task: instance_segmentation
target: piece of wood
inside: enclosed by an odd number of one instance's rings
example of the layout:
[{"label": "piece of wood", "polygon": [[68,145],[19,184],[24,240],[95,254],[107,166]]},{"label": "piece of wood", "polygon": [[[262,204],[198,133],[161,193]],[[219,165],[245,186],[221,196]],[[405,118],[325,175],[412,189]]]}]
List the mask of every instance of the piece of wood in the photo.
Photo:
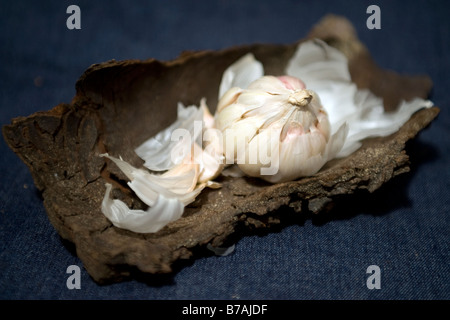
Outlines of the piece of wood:
[{"label": "piece of wood", "polygon": [[[175,262],[190,258],[209,243],[215,246],[229,245],[232,237],[245,235],[256,229],[269,229],[279,224],[286,211],[296,214],[310,212],[318,214],[327,210],[334,200],[344,195],[353,195],[358,189],[372,192],[394,177],[409,170],[409,158],[405,151],[405,143],[413,138],[437,116],[439,109],[435,107],[419,111],[397,132],[388,137],[367,139],[359,150],[346,158],[332,161],[315,175],[295,181],[272,185],[257,179],[220,177],[221,189],[207,189],[186,209],[183,217],[154,234],[139,234],[114,227],[101,212],[101,202],[104,195],[106,181],[114,185],[114,197],[120,198],[133,208],[145,208],[143,204],[127,187],[126,178],[114,164],[98,155],[105,152],[122,157],[139,168],[143,162],[134,152],[134,148],[175,120],[177,102],[198,105],[201,98],[205,96],[210,107],[214,112],[222,73],[232,63],[247,52],[252,52],[264,65],[266,74],[281,75],[298,42],[290,45],[260,44],[236,47],[225,50],[183,53],[178,59],[168,62],[153,60],[111,61],[90,66],[76,83],[77,92],[71,104],[61,104],[50,110],[14,119],[11,124],[3,127],[3,135],[8,145],[30,169],[36,186],[41,192],[49,219],[61,237],[73,243],[79,257],[94,280],[100,283],[120,281],[137,271],[152,274],[172,272]],[[386,101],[386,109],[391,110],[401,99],[426,98],[431,88],[431,80],[426,76],[404,76],[378,68],[365,47],[358,40],[351,24],[342,17],[328,16],[313,28],[307,38],[317,37],[341,50],[348,58],[352,78],[360,88],[369,88]]]}]

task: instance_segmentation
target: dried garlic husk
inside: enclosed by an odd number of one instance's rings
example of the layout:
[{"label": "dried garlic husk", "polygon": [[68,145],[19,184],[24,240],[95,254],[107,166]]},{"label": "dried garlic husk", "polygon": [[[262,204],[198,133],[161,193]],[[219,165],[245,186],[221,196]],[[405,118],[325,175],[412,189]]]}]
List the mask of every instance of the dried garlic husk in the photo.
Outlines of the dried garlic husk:
[{"label": "dried garlic husk", "polygon": [[332,135],[345,123],[348,129],[344,144],[336,157],[344,157],[359,149],[362,140],[369,137],[386,136],[395,132],[417,111],[423,108],[428,108],[434,106],[431,101],[418,98],[408,101],[402,101],[394,112],[385,112],[382,98],[376,96],[369,89],[358,89],[356,84],[352,81],[348,66],[348,62],[343,53],[320,40],[316,39],[301,43],[287,65],[286,74],[299,78],[307,84],[308,88],[316,92],[320,97],[324,107],[328,114],[331,127]]},{"label": "dried garlic husk", "polygon": [[[204,100],[202,100],[200,107],[190,106],[186,108],[180,103],[178,107],[178,118],[173,124],[145,142],[136,149],[136,153],[145,161],[144,166],[153,171],[134,167],[124,160],[105,154],[100,155],[113,161],[129,179],[128,185],[143,202],[148,206],[148,210],[130,210],[125,203],[118,199],[111,199],[112,184],[106,184],[106,192],[102,204],[102,212],[115,226],[136,232],[143,233],[157,232],[167,224],[180,218],[184,211],[184,207],[195,200],[199,193],[206,187],[215,188],[221,186],[211,181],[218,176],[222,170],[223,166],[221,146],[215,135],[216,130],[212,130],[214,125],[213,118]],[[210,137],[202,147],[201,138],[203,134]],[[154,171],[165,171],[163,174]]]}]

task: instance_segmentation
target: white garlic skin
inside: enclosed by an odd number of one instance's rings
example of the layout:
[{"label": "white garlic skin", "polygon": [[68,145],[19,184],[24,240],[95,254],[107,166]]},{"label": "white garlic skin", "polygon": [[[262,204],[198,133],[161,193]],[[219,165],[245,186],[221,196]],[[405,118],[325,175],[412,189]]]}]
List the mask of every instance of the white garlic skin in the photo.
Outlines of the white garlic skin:
[{"label": "white garlic skin", "polygon": [[225,93],[219,101],[216,113],[216,127],[223,132],[224,144],[224,150],[227,163],[237,163],[240,169],[247,175],[261,178],[269,182],[274,183],[289,181],[314,174],[321,168],[328,159],[327,152],[327,144],[330,139],[330,125],[327,114],[323,108],[319,98],[315,92],[306,89],[305,84],[299,79],[289,76],[276,77],[272,76],[265,76],[253,82],[245,89],[233,87]]}]

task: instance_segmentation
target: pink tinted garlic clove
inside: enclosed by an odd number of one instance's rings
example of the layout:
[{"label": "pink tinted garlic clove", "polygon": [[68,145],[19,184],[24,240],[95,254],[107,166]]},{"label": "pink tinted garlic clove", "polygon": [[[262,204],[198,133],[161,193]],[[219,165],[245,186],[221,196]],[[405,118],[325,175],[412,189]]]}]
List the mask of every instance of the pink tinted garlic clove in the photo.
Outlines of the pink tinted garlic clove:
[{"label": "pink tinted garlic clove", "polygon": [[301,90],[306,88],[306,86],[303,81],[295,77],[284,75],[282,76],[277,77],[284,85],[287,88],[285,89],[294,90]]}]

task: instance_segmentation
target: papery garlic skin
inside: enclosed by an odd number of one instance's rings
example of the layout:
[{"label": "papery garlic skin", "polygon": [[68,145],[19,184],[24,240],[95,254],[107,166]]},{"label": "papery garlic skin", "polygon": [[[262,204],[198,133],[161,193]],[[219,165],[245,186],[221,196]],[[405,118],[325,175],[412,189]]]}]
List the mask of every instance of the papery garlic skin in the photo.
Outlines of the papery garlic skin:
[{"label": "papery garlic skin", "polygon": [[[148,206],[147,210],[135,210],[128,208],[126,204],[120,200],[111,198],[112,184],[106,184],[106,191],[102,204],[102,212],[115,226],[135,232],[142,233],[153,233],[160,230],[169,223],[179,219],[184,211],[184,207],[194,201],[195,199],[205,187],[216,188],[221,186],[212,181],[220,174],[224,166],[222,147],[214,125],[214,118],[210,112],[204,99],[201,99],[200,107],[192,106],[186,108],[180,103],[178,107],[178,118],[174,123],[143,143],[136,149],[136,153],[145,161],[144,166],[151,170],[136,168],[122,159],[105,154],[99,155],[112,161],[129,179],[128,185],[138,198]],[[206,140],[202,141],[203,134]],[[156,171],[164,171],[162,174]]]},{"label": "papery garlic skin", "polygon": [[231,88],[219,101],[216,116],[216,126],[224,135],[224,147],[227,163],[236,163],[243,172],[249,176],[258,177],[273,183],[293,180],[300,177],[313,174],[319,170],[328,159],[328,151],[327,146],[330,139],[330,126],[327,114],[316,93],[306,88],[304,83],[299,79],[289,76],[276,77],[272,76],[265,76],[254,81],[246,88]]},{"label": "papery garlic skin", "polygon": [[139,233],[150,233],[157,232],[167,224],[180,218],[184,211],[184,207],[194,201],[198,195],[208,184],[207,182],[199,183],[199,164],[194,163],[193,159],[186,159],[181,163],[162,174],[152,174],[146,170],[134,167],[125,161],[107,154],[100,155],[114,162],[129,179],[128,185],[143,202],[150,207],[146,210],[135,210],[129,209],[125,203],[118,199],[111,199],[111,193],[112,187],[110,183],[106,185],[106,192],[102,204],[102,212],[115,226]]},{"label": "papery garlic skin", "polygon": [[112,184],[106,184],[106,192],[102,204],[102,213],[117,227],[129,230],[138,233],[152,233],[157,232],[169,223],[178,219],[182,216],[184,208],[183,203],[176,199],[166,197],[159,194],[153,206],[148,208],[146,211],[142,210],[130,210],[122,200],[114,199],[111,196]]},{"label": "papery garlic skin", "polygon": [[252,53],[248,53],[236,61],[225,70],[223,74],[219,89],[219,99],[231,88],[235,87],[239,88],[243,88],[247,87],[250,83],[257,79],[261,78],[264,74],[264,68],[261,62],[255,59],[255,57]]},{"label": "papery garlic skin", "polygon": [[336,48],[330,46],[318,38],[301,43],[287,65],[286,74],[300,78],[313,90],[319,95],[328,113],[331,126],[331,135],[336,132],[345,124],[348,131],[343,147],[337,152],[336,157],[344,157],[359,149],[362,140],[369,137],[386,136],[395,132],[410,118],[412,114],[421,109],[433,106],[431,101],[418,98],[408,101],[402,101],[396,110],[392,112],[385,112],[382,99],[367,89],[359,89],[356,84],[352,81],[348,66],[348,61],[344,54]]},{"label": "papery garlic skin", "polygon": [[[153,171],[163,171],[168,170],[182,161],[190,150],[192,142],[196,141],[201,132],[194,127],[195,123],[202,123],[205,114],[205,110],[194,105],[186,107],[181,103],[178,103],[177,110],[177,119],[169,126],[144,142],[135,149],[136,154],[145,161],[144,166]],[[192,141],[180,141],[172,139],[174,131],[182,129],[188,132]],[[179,157],[172,157],[175,153]]]}]

